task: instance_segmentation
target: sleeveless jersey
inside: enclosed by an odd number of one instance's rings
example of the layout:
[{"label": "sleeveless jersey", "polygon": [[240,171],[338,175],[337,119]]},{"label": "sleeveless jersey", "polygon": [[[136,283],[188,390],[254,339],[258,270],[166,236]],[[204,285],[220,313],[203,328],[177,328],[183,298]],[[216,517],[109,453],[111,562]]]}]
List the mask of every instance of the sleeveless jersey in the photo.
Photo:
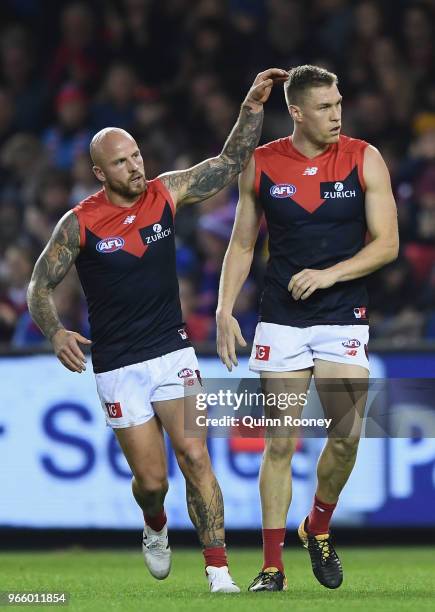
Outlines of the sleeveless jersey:
[{"label": "sleeveless jersey", "polygon": [[314,158],[308,158],[295,149],[289,137],[274,141],[255,149],[255,193],[264,210],[269,233],[269,256],[260,310],[260,321],[299,327],[323,324],[368,324],[367,292],[363,278],[338,283],[327,289],[317,289],[306,301],[294,300],[288,290],[288,284],[292,276],[305,268],[323,269],[350,258],[364,247],[366,234],[365,203],[363,169],[364,150],[369,143],[340,135],[339,142],[329,146],[326,151]]},{"label": "sleeveless jersey", "polygon": [[126,208],[117,206],[109,202],[103,189],[85,199],[73,209],[78,219],[80,228],[80,253],[76,260],[76,267],[87,300],[92,342],[92,357],[94,372],[99,373],[157,357],[191,345],[183,326],[176,269],[174,230],[174,206],[170,195],[160,180],[147,181],[147,189],[133,206]]}]

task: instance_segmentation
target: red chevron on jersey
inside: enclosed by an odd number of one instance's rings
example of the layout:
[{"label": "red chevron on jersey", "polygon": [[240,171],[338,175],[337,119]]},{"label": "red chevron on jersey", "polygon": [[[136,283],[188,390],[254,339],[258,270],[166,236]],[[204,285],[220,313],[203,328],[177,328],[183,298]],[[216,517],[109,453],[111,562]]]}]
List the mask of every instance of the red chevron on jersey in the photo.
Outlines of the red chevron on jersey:
[{"label": "red chevron on jersey", "polygon": [[[78,218],[80,227],[80,245],[82,249],[86,244],[86,235],[88,231],[100,240],[97,245],[99,252],[108,254],[112,252],[111,249],[124,251],[138,257],[142,257],[152,242],[147,243],[140,231],[144,228],[155,225],[159,225],[166,205],[169,203],[173,216],[174,210],[172,199],[161,181],[156,179],[147,183],[147,189],[131,207],[120,207],[109,202],[103,189],[82,201],[74,210]],[[163,232],[168,228],[160,227]]]},{"label": "red chevron on jersey", "polygon": [[257,195],[259,194],[261,177],[263,173],[272,183],[271,194],[274,198],[273,188],[279,194],[279,186],[288,186],[288,197],[280,197],[284,204],[290,202],[299,206],[311,214],[325,203],[324,193],[321,188],[321,184],[330,182],[337,183],[338,190],[357,166],[360,185],[365,186],[362,174],[362,157],[367,143],[341,135],[339,143],[331,145],[325,152],[313,158],[307,158],[294,147],[290,137],[277,140],[257,149],[255,153],[256,170],[255,187]]}]

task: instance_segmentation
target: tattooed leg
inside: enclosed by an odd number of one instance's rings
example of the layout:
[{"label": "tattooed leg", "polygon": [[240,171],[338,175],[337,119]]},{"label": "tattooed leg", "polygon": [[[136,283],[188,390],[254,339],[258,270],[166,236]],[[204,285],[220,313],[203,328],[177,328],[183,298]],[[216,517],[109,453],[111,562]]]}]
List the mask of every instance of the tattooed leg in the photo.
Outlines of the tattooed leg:
[{"label": "tattooed leg", "polygon": [[212,481],[200,487],[186,480],[186,488],[188,512],[192,522],[197,530],[198,536],[203,547],[219,547],[224,546],[225,539],[224,530],[224,510],[223,499],[220,487],[214,475],[212,473]]},{"label": "tattooed leg", "polygon": [[220,487],[212,470],[208,453],[205,443],[196,439],[190,447],[177,452],[177,459],[186,480],[186,494],[188,510],[191,520],[196,529],[202,547],[219,547],[224,545],[225,538],[224,533],[224,508],[223,499]]},{"label": "tattooed leg", "polygon": [[186,493],[189,515],[197,531],[199,539],[204,548],[224,546],[224,508],[221,490],[213,472],[206,442],[206,432],[202,432],[204,437],[198,438],[187,438],[185,434],[185,418],[189,422],[189,417],[196,408],[196,397],[191,397],[155,402],[153,404],[154,409],[169,436],[180,468],[186,481]]}]

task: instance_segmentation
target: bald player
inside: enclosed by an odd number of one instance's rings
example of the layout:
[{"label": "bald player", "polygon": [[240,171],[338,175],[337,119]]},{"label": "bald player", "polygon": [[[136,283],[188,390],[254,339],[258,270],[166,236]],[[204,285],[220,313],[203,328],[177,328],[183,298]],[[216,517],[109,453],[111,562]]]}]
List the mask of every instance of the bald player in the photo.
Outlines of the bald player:
[{"label": "bald player", "polygon": [[186,484],[188,511],[202,545],[210,590],[214,592],[239,592],[228,571],[224,535],[224,510],[221,490],[211,468],[205,437],[190,439],[184,436],[184,403],[193,403],[195,391],[201,384],[198,362],[183,325],[176,274],[174,216],[179,205],[201,201],[220,191],[245,167],[259,139],[263,120],[263,105],[267,100],[274,82],[284,80],[288,75],[284,70],[270,69],[257,76],[242,105],[240,115],[220,154],[184,171],[166,173],[153,180],[147,180],[140,151],[133,137],[122,129],[107,128],[94,135],[90,149],[94,172],[103,188],[84,200],[62,218],[35,266],[28,292],[28,306],[33,319],[51,342],[55,353],[63,365],[73,372],[83,372],[86,361],[79,344],[90,345],[91,341],[63,327],[52,299],[52,292],[75,262],[88,304],[92,343],[92,359],[98,392],[107,423],[112,427],[133,473],[132,485],[133,495],[144,514],[143,555],[150,572],[157,580],[166,578],[170,570],[171,560],[164,503],[168,485],[163,428],[168,433]]}]

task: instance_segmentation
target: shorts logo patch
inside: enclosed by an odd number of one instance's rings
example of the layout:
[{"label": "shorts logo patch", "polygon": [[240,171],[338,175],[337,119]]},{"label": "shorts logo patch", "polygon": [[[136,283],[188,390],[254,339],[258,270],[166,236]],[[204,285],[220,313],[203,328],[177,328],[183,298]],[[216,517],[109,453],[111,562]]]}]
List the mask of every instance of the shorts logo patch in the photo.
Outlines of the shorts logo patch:
[{"label": "shorts logo patch", "polygon": [[270,195],[275,198],[281,199],[290,197],[295,194],[297,190],[295,186],[296,185],[283,183],[281,184],[277,184],[273,185],[270,189]]},{"label": "shorts logo patch", "polygon": [[178,377],[181,378],[185,378],[192,377],[194,374],[193,370],[188,368],[184,368],[178,372]]},{"label": "shorts logo patch", "polygon": [[183,341],[188,339],[188,335],[185,329],[181,328],[182,329],[178,329],[178,332]]},{"label": "shorts logo patch", "polygon": [[125,243],[124,239],[120,237],[109,237],[103,239],[98,242],[96,246],[96,250],[101,253],[107,254],[108,253],[112,253],[118,250],[122,249]]},{"label": "shorts logo patch", "polygon": [[353,357],[357,356],[358,351],[355,349],[350,349],[345,351],[345,355],[347,355]]},{"label": "shorts logo patch", "polygon": [[361,344],[359,340],[354,338],[355,339],[349,339],[343,342],[342,343],[343,346],[347,348],[356,348],[360,347]]},{"label": "shorts logo patch", "polygon": [[120,403],[118,402],[113,403],[105,402],[106,409],[109,417],[112,418],[120,418],[124,415],[122,415],[122,411]]},{"label": "shorts logo patch", "polygon": [[367,317],[366,312],[367,308],[365,307],[358,307],[353,309],[354,314],[355,318],[360,319],[366,319]]},{"label": "shorts logo patch", "polygon": [[256,345],[256,352],[255,359],[264,361],[268,361],[269,360],[270,352],[270,346],[260,345]]}]

